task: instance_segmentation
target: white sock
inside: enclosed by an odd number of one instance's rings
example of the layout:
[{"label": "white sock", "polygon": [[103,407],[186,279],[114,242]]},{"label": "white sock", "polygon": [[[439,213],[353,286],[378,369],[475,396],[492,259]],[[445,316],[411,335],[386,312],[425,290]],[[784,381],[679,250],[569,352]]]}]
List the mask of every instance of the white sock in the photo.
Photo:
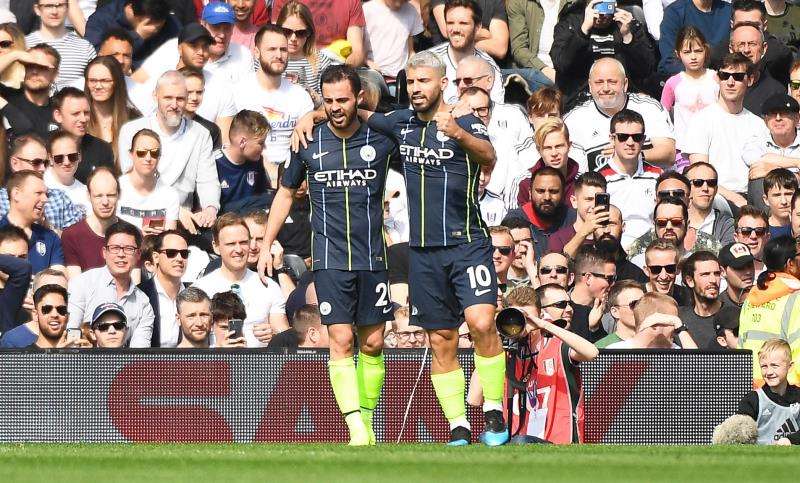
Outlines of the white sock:
[{"label": "white sock", "polygon": [[451,421],[449,421],[450,427],[451,430],[456,429],[455,428],[460,426],[466,428],[467,430],[471,430],[471,427],[469,422],[466,417],[467,416],[462,416],[460,417],[455,419]]},{"label": "white sock", "polygon": [[482,406],[483,413],[494,410],[503,411],[503,407],[501,402],[488,401],[484,401],[483,405]]}]

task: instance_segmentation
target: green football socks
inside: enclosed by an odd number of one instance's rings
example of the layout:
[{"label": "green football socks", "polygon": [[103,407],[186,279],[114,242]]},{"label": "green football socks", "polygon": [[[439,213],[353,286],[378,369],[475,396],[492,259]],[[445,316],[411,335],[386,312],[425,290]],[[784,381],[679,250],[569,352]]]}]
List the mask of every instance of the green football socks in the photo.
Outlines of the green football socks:
[{"label": "green football socks", "polygon": [[451,429],[460,426],[470,429],[470,425],[466,418],[465,395],[465,380],[463,368],[458,369],[447,373],[439,374],[432,374],[431,379],[437,398],[447,420],[449,421]]},{"label": "green football socks", "polygon": [[370,444],[375,444],[375,437],[373,427],[373,413],[377,405],[379,399],[385,376],[385,368],[383,355],[372,356],[359,352],[357,369],[358,391],[361,417],[367,429],[370,439]]},{"label": "green football socks", "polygon": [[331,384],[338,406],[345,418],[350,435],[350,446],[368,445],[370,441],[369,434],[362,419],[359,409],[359,398],[358,381],[355,364],[351,357],[337,360],[330,360],[328,364]]},{"label": "green football socks", "polygon": [[484,357],[474,354],[474,363],[483,392],[484,400],[483,411],[498,410],[503,411],[503,405],[502,404],[504,392],[506,365],[505,355],[502,351],[500,354],[490,357]]}]

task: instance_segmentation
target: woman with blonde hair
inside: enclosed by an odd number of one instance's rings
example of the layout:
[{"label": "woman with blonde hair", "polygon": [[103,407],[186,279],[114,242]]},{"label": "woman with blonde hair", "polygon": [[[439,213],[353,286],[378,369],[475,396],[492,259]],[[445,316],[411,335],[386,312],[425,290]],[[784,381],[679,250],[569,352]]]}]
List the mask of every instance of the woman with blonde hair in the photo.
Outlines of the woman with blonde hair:
[{"label": "woman with blonde hair", "polygon": [[118,137],[121,126],[132,119],[140,117],[139,112],[130,105],[125,80],[119,63],[112,56],[101,56],[93,59],[86,67],[84,76],[86,93],[88,94],[90,105],[90,116],[87,128],[88,133],[111,144],[114,152],[118,152]]},{"label": "woman with blonde hair", "polygon": [[316,33],[312,15],[308,7],[300,2],[293,0],[285,4],[278,15],[277,24],[283,28],[288,40],[288,49],[289,57],[285,75],[286,77],[319,95],[320,91],[319,77],[322,71],[334,62],[324,51],[316,50]]},{"label": "woman with blonde hair", "polygon": [[[2,23],[0,26],[0,57],[10,54],[14,51],[24,52],[26,48],[26,44],[24,39],[24,35],[17,25],[13,23]],[[15,61],[0,73],[0,82],[6,86],[19,89],[24,78],[25,72],[24,66],[20,62]]]}]

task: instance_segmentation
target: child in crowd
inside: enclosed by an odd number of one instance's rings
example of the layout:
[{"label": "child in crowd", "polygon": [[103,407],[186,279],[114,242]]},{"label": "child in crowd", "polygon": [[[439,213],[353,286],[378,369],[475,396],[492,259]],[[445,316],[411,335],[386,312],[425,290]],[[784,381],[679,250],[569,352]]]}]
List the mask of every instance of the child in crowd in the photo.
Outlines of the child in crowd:
[{"label": "child in crowd", "polygon": [[[667,80],[662,92],[661,102],[665,109],[672,111],[674,120],[676,144],[676,149],[680,152],[690,120],[694,114],[716,101],[719,91],[719,86],[716,80],[716,71],[707,68],[710,58],[710,47],[702,33],[695,26],[688,25],[677,32],[675,53],[684,65],[684,71],[674,75]],[[679,153],[676,166],[679,170],[688,165],[688,156],[681,156]]]},{"label": "child in crowd", "polygon": [[763,199],[768,208],[769,218],[768,218],[770,237],[774,238],[785,235],[792,236],[790,222],[791,201],[794,193],[798,188],[798,183],[797,179],[793,173],[787,169],[783,168],[778,168],[769,172],[763,179],[763,188],[764,192]]},{"label": "child in crowd", "polygon": [[758,444],[793,445],[800,444],[800,388],[788,384],[787,378],[789,373],[793,368],[790,345],[783,339],[769,339],[758,352],[758,358],[765,384],[760,389],[750,392],[739,402],[738,414],[749,416],[756,421],[758,429]]}]

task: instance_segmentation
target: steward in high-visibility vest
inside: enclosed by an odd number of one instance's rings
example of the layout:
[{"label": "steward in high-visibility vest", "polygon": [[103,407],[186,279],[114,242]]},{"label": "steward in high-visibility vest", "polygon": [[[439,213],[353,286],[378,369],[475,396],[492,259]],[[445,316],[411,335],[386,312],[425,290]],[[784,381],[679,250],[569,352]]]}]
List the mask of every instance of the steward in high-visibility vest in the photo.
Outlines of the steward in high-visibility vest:
[{"label": "steward in high-visibility vest", "polygon": [[779,338],[788,341],[792,351],[792,360],[796,362],[794,369],[789,375],[789,383],[796,386],[800,380],[797,364],[800,360],[800,256],[797,252],[795,240],[787,236],[782,236],[770,240],[765,247],[763,259],[767,270],[758,277],[757,285],[753,287],[747,297],[740,314],[738,348],[751,350],[753,354],[753,386],[760,387],[764,383],[757,355],[760,348],[768,339]]}]

